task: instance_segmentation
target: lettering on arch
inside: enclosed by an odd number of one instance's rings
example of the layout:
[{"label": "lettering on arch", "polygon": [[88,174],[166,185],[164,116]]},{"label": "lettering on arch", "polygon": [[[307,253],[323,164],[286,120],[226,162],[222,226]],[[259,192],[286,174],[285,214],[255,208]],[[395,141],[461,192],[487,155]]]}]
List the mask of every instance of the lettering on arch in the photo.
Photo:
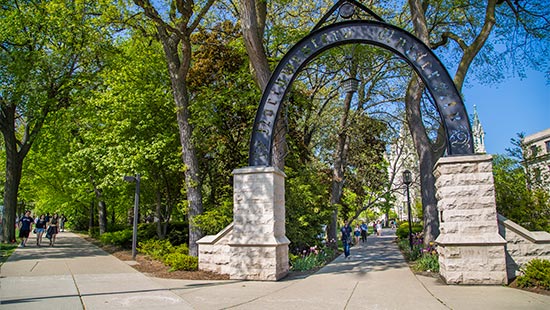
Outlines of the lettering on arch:
[{"label": "lettering on arch", "polygon": [[301,69],[319,54],[326,50],[339,45],[359,43],[375,45],[391,51],[406,61],[417,73],[421,78],[434,99],[439,114],[446,133],[448,155],[460,155],[473,154],[473,142],[470,124],[463,102],[449,74],[441,62],[429,48],[413,35],[400,28],[379,21],[347,21],[321,28],[311,33],[292,47],[277,66],[262,96],[255,120],[251,139],[249,155],[249,166],[271,166],[271,158],[273,139],[273,130],[281,104],[291,84]]}]

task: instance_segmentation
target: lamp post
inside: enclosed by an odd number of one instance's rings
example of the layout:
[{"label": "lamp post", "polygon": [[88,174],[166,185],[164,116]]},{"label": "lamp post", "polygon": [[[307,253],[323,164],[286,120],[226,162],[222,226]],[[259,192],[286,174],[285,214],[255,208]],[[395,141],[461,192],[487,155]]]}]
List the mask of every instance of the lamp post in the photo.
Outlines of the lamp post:
[{"label": "lamp post", "polygon": [[403,182],[406,186],[407,200],[408,215],[409,235],[409,243],[411,251],[412,251],[413,246],[412,237],[412,232],[411,213],[410,196],[409,191],[409,187],[412,182],[412,174],[409,170],[405,170],[403,173]]},{"label": "lamp post", "polygon": [[136,176],[124,176],[124,181],[131,182],[136,182],[135,195],[134,211],[133,220],[133,226],[132,247],[132,259],[135,260],[137,252],[137,231],[139,212],[139,205],[140,183],[140,174],[136,174]]}]

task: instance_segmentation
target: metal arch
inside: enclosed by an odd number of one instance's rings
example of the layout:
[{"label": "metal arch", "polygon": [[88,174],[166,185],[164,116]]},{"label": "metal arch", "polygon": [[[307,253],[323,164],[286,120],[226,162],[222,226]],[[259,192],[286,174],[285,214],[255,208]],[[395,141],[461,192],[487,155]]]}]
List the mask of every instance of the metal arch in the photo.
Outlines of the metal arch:
[{"label": "metal arch", "polygon": [[361,43],[375,45],[389,50],[398,55],[408,63],[417,73],[421,78],[434,99],[446,133],[447,155],[462,155],[473,154],[473,144],[471,128],[463,102],[451,77],[441,62],[431,50],[415,36],[404,30],[392,25],[376,21],[347,21],[330,25],[312,32],[292,47],[279,63],[271,77],[263,93],[255,120],[250,144],[249,157],[249,166],[271,166],[271,156],[273,140],[273,130],[281,104],[291,84],[301,69],[316,56],[326,50],[335,46],[356,43]]}]

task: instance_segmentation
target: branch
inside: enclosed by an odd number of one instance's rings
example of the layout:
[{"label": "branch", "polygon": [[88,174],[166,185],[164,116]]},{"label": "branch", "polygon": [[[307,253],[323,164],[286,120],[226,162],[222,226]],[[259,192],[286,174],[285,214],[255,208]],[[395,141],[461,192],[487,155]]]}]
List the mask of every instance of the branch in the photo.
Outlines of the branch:
[{"label": "branch", "polygon": [[464,40],[457,35],[451,32],[445,32],[440,36],[442,37],[441,41],[434,43],[430,44],[431,48],[434,50],[438,48],[447,44],[449,39],[453,40],[453,41],[457,42],[457,43],[463,51],[467,49],[468,45],[464,42]]},{"label": "branch", "polygon": [[157,25],[157,26],[170,31],[171,32],[175,33],[179,36],[181,37],[182,35],[181,31],[173,27],[164,21],[160,16],[157,11],[151,4],[149,0],[133,0],[135,4],[142,8],[144,11],[145,15],[153,20]]},{"label": "branch", "polygon": [[203,6],[201,10],[197,15],[195,19],[188,28],[188,32],[189,34],[194,31],[201,21],[204,16],[209,10],[210,8],[216,0],[208,0],[208,2]]}]

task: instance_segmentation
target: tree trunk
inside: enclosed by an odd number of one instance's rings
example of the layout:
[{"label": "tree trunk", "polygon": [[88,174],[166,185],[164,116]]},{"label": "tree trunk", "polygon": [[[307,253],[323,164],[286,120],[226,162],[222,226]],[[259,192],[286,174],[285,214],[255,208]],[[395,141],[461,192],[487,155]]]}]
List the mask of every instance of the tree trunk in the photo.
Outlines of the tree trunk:
[{"label": "tree trunk", "polygon": [[409,84],[405,100],[406,104],[406,113],[407,121],[419,159],[419,163],[421,195],[423,208],[424,234],[424,241],[426,245],[435,240],[439,234],[439,216],[437,210],[437,204],[435,184],[435,178],[432,171],[435,164],[441,155],[437,156],[432,150],[432,146],[422,122],[422,117],[420,109],[420,104],[421,98],[424,88],[419,78],[415,76]]},{"label": "tree trunk", "polygon": [[13,242],[16,240],[15,229],[15,222],[17,214],[18,189],[21,181],[23,160],[30,148],[30,144],[22,142],[18,149],[18,142],[15,133],[15,115],[16,107],[5,102],[2,102],[0,117],[0,129],[3,135],[6,154],[5,174],[6,178],[4,185],[4,209],[2,221],[2,242]]},{"label": "tree trunk", "polygon": [[344,183],[344,174],[348,141],[347,134],[347,121],[351,105],[351,101],[353,96],[353,92],[348,92],[345,97],[342,115],[340,120],[338,140],[334,160],[330,202],[333,209],[331,217],[331,221],[328,227],[327,234],[329,241],[337,240],[337,232],[338,206],[340,205],[341,201]]},{"label": "tree trunk", "polygon": [[186,168],[184,173],[187,193],[187,200],[189,201],[188,218],[189,224],[189,255],[194,256],[198,256],[198,246],[196,242],[204,235],[199,228],[194,225],[194,216],[202,214],[203,211],[198,162],[192,138],[192,128],[189,121],[189,98],[186,77],[190,67],[191,51],[191,44],[188,37],[180,38],[181,42],[181,49],[178,53],[178,40],[174,35],[170,36],[166,32],[161,26],[157,27],[162,44],[164,49],[169,71],[174,99],[176,107],[177,120],[179,131],[183,162]]}]

